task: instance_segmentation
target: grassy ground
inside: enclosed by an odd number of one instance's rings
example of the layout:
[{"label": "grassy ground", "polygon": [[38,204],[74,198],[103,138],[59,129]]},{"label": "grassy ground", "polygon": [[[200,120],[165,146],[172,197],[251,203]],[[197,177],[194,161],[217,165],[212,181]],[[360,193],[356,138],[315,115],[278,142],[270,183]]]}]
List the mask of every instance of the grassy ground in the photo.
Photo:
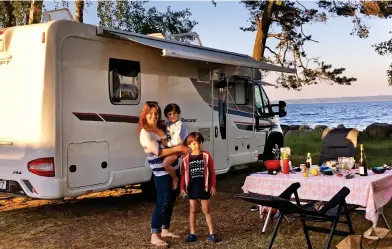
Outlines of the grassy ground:
[{"label": "grassy ground", "polygon": [[[16,198],[5,200],[0,200],[0,249],[11,248],[106,248],[152,248],[149,244],[149,233],[150,217],[155,203],[146,200],[134,189],[122,188],[80,197],[72,200],[56,201],[27,200],[23,198]],[[250,212],[250,204],[235,198],[234,194],[242,192],[241,188],[246,176],[253,172],[262,170],[262,164],[254,164],[249,169],[231,172],[227,175],[218,177],[218,194],[212,201],[214,219],[217,231],[223,241],[217,245],[212,245],[206,242],[208,231],[202,214],[199,215],[197,221],[199,241],[192,244],[186,244],[181,241],[188,232],[188,204],[186,200],[178,200],[174,210],[172,226],[173,231],[181,235],[181,239],[169,240],[172,248],[267,248],[273,226],[268,227],[267,234],[261,234],[262,223],[258,216],[258,212]],[[289,249],[294,248],[306,248],[306,243],[298,221],[292,221],[290,225],[284,220],[273,248]],[[307,151],[316,156],[320,143],[315,136],[309,134],[309,138],[297,137],[287,138],[287,145],[292,145],[293,153],[301,155],[294,160],[303,161]],[[361,233],[368,229],[372,224],[364,218],[364,212],[351,214],[355,232]],[[370,158],[378,163],[379,157],[371,155],[374,150],[377,154],[389,144],[386,142],[376,143],[368,142],[365,147]],[[327,235],[311,233],[311,239],[314,248],[322,248],[327,239]],[[383,210],[392,225],[392,207],[391,203]],[[332,249],[343,237],[335,237]],[[385,154],[384,160],[388,160],[388,154]],[[342,225],[339,229],[346,229]]]},{"label": "grassy ground", "polygon": [[[305,163],[306,159],[307,152],[310,152],[312,156],[312,160],[314,164],[318,163],[320,158],[321,140],[321,132],[313,131],[315,132],[304,133],[300,135],[285,136],[285,145],[291,147],[292,159],[292,163],[297,166],[301,163]],[[368,138],[370,137],[362,136],[358,138],[358,144],[360,143],[364,144],[364,148],[368,162],[369,166],[378,166],[384,164],[392,164],[392,157],[390,153],[392,146],[392,139],[379,140]]]}]

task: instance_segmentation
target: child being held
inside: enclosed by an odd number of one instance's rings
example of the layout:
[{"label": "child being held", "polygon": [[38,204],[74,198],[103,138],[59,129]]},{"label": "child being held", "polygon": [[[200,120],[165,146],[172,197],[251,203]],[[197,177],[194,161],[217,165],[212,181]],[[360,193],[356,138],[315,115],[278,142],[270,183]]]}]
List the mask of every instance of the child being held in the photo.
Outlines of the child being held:
[{"label": "child being held", "polygon": [[218,241],[214,233],[211,210],[210,197],[216,195],[216,179],[213,159],[209,152],[203,150],[202,147],[204,140],[203,136],[198,132],[191,132],[186,140],[186,144],[192,149],[191,153],[183,157],[181,168],[182,175],[180,187],[181,191],[180,196],[184,196],[188,195],[190,206],[190,214],[189,218],[190,226],[190,233],[185,237],[185,242],[193,242],[197,240],[196,231],[196,215],[198,200],[201,200],[201,204],[203,212],[205,215],[210,234],[208,240],[214,242],[218,242]]},{"label": "child being held", "polygon": [[[170,147],[174,147],[183,144],[188,134],[188,130],[185,124],[179,118],[181,111],[179,106],[175,103],[171,103],[166,106],[164,110],[164,114],[168,121],[166,125],[167,133],[167,140],[163,142],[165,146]],[[179,155],[175,154],[174,155],[168,156],[164,158],[163,165],[164,168],[171,166],[179,159]],[[176,176],[173,180],[173,190],[177,189],[179,180]],[[177,169],[177,167],[174,168]]]}]

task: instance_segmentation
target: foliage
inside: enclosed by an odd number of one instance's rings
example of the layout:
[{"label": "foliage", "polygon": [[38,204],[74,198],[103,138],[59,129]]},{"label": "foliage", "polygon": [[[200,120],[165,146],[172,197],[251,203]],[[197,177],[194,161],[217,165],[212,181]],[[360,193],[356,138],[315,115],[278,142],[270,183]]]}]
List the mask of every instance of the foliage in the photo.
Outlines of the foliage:
[{"label": "foliage", "polygon": [[23,25],[27,23],[28,21],[29,10],[30,6],[30,2],[28,1],[14,1],[8,2],[12,7],[13,8],[11,17],[7,15],[6,10],[6,6],[4,5],[8,4],[4,1],[0,1],[0,27],[6,27],[11,25],[7,25],[9,22],[9,18],[14,18],[15,22],[13,25]]},{"label": "foliage", "polygon": [[156,33],[161,33],[165,35],[184,33],[189,33],[198,22],[188,19],[191,17],[191,13],[189,9],[178,11],[173,11],[169,6],[163,14],[154,7],[147,9],[143,6],[149,1],[120,1],[100,0],[97,7],[97,11],[99,19],[99,25],[143,34]]},{"label": "foliage", "polygon": [[[262,32],[261,37],[265,39],[273,37],[275,48],[265,42],[260,44],[255,44],[255,50],[258,46],[262,46],[261,50],[262,60],[279,64],[282,66],[297,68],[299,72],[295,75],[287,75],[282,73],[277,79],[278,85],[286,88],[299,90],[305,85],[316,84],[321,81],[333,84],[348,85],[357,80],[355,78],[343,76],[344,68],[334,68],[329,64],[319,60],[318,58],[309,58],[305,50],[305,44],[308,42],[319,42],[312,38],[312,35],[305,33],[304,26],[308,24],[327,21],[327,14],[316,9],[309,9],[297,1],[241,1],[248,10],[250,15],[250,27],[240,27],[244,31],[253,31]],[[271,57],[265,56],[265,50],[269,51]],[[278,32],[269,33],[271,29]],[[269,15],[264,12],[270,11]]]}]

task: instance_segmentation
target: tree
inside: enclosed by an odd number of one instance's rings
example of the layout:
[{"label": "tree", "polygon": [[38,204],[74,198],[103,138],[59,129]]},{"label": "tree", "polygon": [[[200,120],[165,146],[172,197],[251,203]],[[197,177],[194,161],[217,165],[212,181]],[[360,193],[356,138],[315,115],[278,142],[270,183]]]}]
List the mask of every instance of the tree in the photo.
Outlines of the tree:
[{"label": "tree", "polygon": [[8,27],[20,25],[24,25],[28,23],[29,17],[30,1],[0,1],[0,27]]},{"label": "tree", "polygon": [[29,19],[28,24],[32,24],[41,23],[42,14],[43,2],[44,1],[35,0],[31,0],[31,4],[30,8]]},{"label": "tree", "polygon": [[14,8],[11,2],[12,1],[5,1],[3,2],[5,13],[5,27],[11,27],[16,25],[16,21],[15,17],[13,13],[14,12]]},{"label": "tree", "polygon": [[97,7],[97,11],[99,19],[99,24],[102,26],[114,28],[128,31],[142,34],[157,33],[161,33],[165,35],[184,33],[189,33],[198,22],[188,19],[191,17],[191,13],[189,9],[178,11],[172,11],[169,5],[164,13],[159,12],[155,7],[147,9],[143,6],[149,1],[121,1],[99,0]]},{"label": "tree", "polygon": [[[278,85],[286,88],[299,90],[305,85],[316,84],[321,81],[332,84],[349,85],[357,79],[352,77],[341,76],[345,70],[344,68],[332,68],[332,65],[326,63],[318,60],[318,58],[308,58],[304,45],[308,42],[319,42],[312,39],[311,35],[306,34],[304,30],[304,25],[316,22],[324,22],[328,19],[326,14],[316,9],[306,7],[297,1],[241,1],[249,11],[250,15],[250,27],[240,27],[244,31],[256,31],[256,36],[253,53],[253,57],[257,60],[263,60],[278,64],[282,66],[297,68],[299,72],[295,75],[286,75],[282,73],[277,79]],[[275,48],[271,47],[270,43],[266,44],[269,38],[274,39]],[[270,53],[270,57],[266,57],[266,51]],[[271,33],[271,29],[278,30],[277,32]]]},{"label": "tree", "polygon": [[80,22],[84,23],[83,22],[83,18],[84,6],[85,4],[83,0],[75,0],[75,21]]}]

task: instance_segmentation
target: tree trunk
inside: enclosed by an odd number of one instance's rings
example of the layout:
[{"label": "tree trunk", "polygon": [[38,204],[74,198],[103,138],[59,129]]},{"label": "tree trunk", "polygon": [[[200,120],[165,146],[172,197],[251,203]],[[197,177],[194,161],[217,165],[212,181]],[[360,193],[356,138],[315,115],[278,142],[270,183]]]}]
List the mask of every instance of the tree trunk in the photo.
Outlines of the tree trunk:
[{"label": "tree trunk", "polygon": [[274,1],[267,1],[266,4],[261,20],[260,21],[259,16],[256,16],[257,30],[256,36],[253,53],[253,57],[254,59],[259,61],[263,59],[264,57],[265,47],[268,36],[268,32],[271,24],[272,22],[272,9],[274,5]]},{"label": "tree trunk", "polygon": [[24,22],[25,25],[29,24],[29,21],[30,17],[29,19],[31,6],[31,0],[28,4],[28,8],[25,15],[26,16],[25,19],[25,24]]},{"label": "tree trunk", "polygon": [[75,13],[76,11],[75,17],[75,21],[83,23],[83,18],[84,6],[85,4],[83,0],[75,0]]},{"label": "tree trunk", "polygon": [[14,11],[14,7],[12,6],[11,1],[4,1],[5,12],[7,17],[7,21],[6,21],[5,25],[6,29],[8,27],[16,26],[16,19],[13,12]]},{"label": "tree trunk", "polygon": [[43,1],[33,0],[31,0],[31,3],[29,17],[29,24],[41,23],[42,13]]}]

